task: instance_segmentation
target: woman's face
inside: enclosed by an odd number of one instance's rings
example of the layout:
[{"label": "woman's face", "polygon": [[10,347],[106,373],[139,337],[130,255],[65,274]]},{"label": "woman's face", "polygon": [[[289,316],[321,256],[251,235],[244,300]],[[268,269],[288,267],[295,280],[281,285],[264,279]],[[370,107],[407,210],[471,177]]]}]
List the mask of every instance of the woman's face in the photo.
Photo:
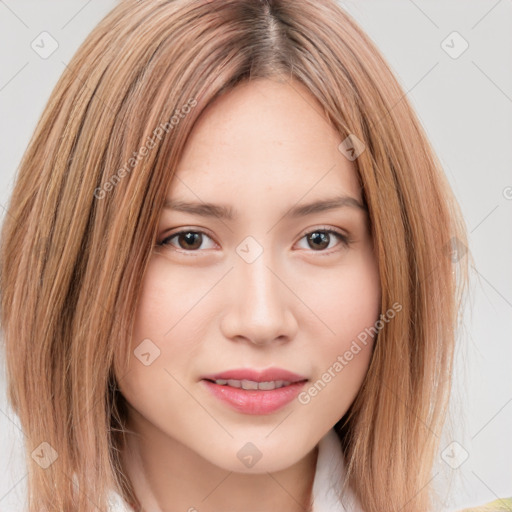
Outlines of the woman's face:
[{"label": "woman's face", "polygon": [[[130,427],[141,434],[152,432],[177,441],[211,463],[230,471],[245,472],[277,471],[290,466],[305,456],[345,413],[356,396],[368,368],[373,338],[359,335],[376,322],[380,312],[380,283],[366,211],[357,205],[363,200],[353,163],[337,148],[342,140],[323,117],[321,107],[301,84],[258,80],[239,86],[210,105],[196,124],[168,194],[169,206],[161,214],[157,242],[145,279],[136,317],[129,374],[120,381],[120,389],[130,405]],[[337,208],[302,208],[311,203],[341,197],[350,198]],[[232,376],[228,385],[216,384],[203,379],[239,368],[243,374]],[[278,380],[295,380],[279,374],[283,369],[306,381],[271,390]],[[276,368],[277,374],[245,375],[249,369],[258,372]],[[218,214],[230,210],[232,218]]]}]

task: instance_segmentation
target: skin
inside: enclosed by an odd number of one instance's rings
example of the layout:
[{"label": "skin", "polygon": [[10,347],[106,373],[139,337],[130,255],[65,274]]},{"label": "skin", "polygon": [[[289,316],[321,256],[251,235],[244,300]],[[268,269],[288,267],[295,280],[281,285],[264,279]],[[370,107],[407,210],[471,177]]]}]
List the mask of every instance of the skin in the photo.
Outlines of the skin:
[{"label": "skin", "polygon": [[[146,274],[136,320],[131,353],[147,338],[161,351],[147,367],[133,355],[129,373],[119,384],[129,406],[129,443],[124,455],[127,472],[145,510],[186,511],[303,511],[309,508],[320,440],[344,414],[356,396],[370,363],[372,339],[306,405],[297,399],[274,413],[263,415],[242,414],[212,396],[201,380],[202,376],[240,367],[263,369],[273,365],[299,373],[315,383],[366,327],[372,326],[379,317],[381,294],[378,269],[366,211],[348,206],[291,219],[282,217],[292,206],[343,194],[363,202],[354,164],[337,149],[342,140],[322,114],[320,106],[301,83],[257,80],[239,86],[211,104],[196,123],[167,197],[176,200],[224,204],[238,210],[234,221],[163,209],[158,230],[157,243]],[[263,454],[260,460],[250,468],[242,464],[236,453],[249,441]],[[264,252],[250,264],[237,253],[237,247],[244,247],[249,235]],[[181,230],[205,233],[189,240],[183,235],[169,238]],[[325,233],[325,229],[337,229],[351,240],[348,246],[335,234]],[[322,229],[317,240],[306,235]]]}]

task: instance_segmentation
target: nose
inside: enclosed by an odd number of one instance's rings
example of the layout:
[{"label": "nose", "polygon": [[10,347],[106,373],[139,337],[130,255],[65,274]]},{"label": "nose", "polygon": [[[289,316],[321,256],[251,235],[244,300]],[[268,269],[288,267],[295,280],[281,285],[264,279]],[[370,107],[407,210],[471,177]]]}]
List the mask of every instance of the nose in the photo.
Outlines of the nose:
[{"label": "nose", "polygon": [[231,271],[226,286],[230,289],[227,293],[229,300],[227,307],[227,312],[222,319],[221,329],[225,337],[232,340],[241,339],[246,340],[256,345],[264,345],[288,341],[294,338],[298,328],[292,307],[293,301],[297,300],[292,292],[287,286],[285,276],[271,267],[269,259],[264,257],[266,253],[264,252],[256,260],[249,263],[240,258],[235,264],[235,268]]}]

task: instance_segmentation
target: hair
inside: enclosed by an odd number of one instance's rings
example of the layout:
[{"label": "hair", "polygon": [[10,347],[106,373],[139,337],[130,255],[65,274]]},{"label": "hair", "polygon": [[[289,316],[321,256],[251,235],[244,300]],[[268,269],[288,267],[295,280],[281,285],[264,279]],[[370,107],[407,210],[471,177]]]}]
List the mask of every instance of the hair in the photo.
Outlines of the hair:
[{"label": "hair", "polygon": [[[127,408],[117,383],[127,375],[116,370],[128,364],[133,323],[141,285],[156,238],[159,215],[188,136],[202,111],[214,100],[248,79],[296,80],[306,86],[341,139],[356,136],[366,147],[354,162],[368,211],[380,276],[382,313],[398,302],[403,309],[378,332],[367,374],[354,403],[335,426],[346,461],[347,481],[366,512],[431,510],[434,493],[429,482],[447,410],[459,311],[467,277],[465,223],[440,164],[419,121],[389,65],[367,35],[334,0],[121,0],[87,37],[58,80],[21,162],[3,226],[0,253],[1,318],[7,371],[8,398],[26,436],[29,510],[83,511],[106,507],[109,489],[116,489],[130,502],[138,502],[122,464]],[[45,441],[58,455],[41,466],[30,454]]]}]

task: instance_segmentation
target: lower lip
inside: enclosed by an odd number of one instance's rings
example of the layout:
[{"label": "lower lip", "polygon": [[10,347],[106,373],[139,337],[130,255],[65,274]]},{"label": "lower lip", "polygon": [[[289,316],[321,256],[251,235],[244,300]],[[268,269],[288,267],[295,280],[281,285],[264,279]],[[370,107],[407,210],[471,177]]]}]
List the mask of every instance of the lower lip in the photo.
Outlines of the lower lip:
[{"label": "lower lip", "polygon": [[203,382],[214,396],[223,401],[238,411],[247,414],[259,415],[272,413],[283,407],[297,397],[303,387],[306,383],[306,381],[297,382],[274,390],[247,390],[240,388],[236,388],[225,385],[219,385],[210,381],[202,380]]}]

